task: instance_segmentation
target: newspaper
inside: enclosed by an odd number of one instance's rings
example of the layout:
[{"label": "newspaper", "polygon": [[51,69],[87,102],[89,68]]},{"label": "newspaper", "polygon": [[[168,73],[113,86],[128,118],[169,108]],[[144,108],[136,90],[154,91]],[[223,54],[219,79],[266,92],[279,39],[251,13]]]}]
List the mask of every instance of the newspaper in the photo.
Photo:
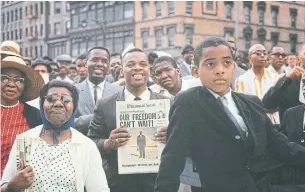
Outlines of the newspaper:
[{"label": "newspaper", "polygon": [[18,135],[16,136],[17,148],[17,156],[16,154],[17,162],[17,167],[19,170],[22,166],[22,163],[25,166],[29,166],[30,164],[30,159],[31,143],[31,138],[20,135]]},{"label": "newspaper", "polygon": [[163,100],[135,101],[117,101],[116,106],[116,119],[117,127],[126,128],[132,136],[126,145],[118,148],[118,170],[119,174],[149,173],[157,173],[159,168],[160,160],[164,146],[165,145],[155,140],[155,134],[159,129],[168,125],[168,118],[170,106],[170,99],[161,99]]},{"label": "newspaper", "polygon": [[305,101],[304,94],[305,88],[303,91],[303,87],[305,80],[305,74],[303,74],[301,79],[300,88],[299,97],[299,101],[304,104],[305,104]]},{"label": "newspaper", "polygon": [[197,187],[201,187],[201,184],[199,176],[197,172],[196,167],[191,158],[187,157],[186,160],[185,167],[180,177],[180,181],[181,183]]}]

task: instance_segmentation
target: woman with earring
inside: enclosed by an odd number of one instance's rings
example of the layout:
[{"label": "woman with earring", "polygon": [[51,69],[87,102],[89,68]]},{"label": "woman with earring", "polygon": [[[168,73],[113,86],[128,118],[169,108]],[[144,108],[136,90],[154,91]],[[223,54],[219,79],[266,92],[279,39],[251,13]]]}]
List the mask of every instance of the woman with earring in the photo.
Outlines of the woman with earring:
[{"label": "woman with earring", "polygon": [[[78,105],[79,95],[76,87],[70,83],[60,80],[52,80],[40,90],[40,114],[44,125],[33,128],[19,136],[31,141],[29,164],[25,167],[23,161],[19,163],[16,157],[18,152],[16,140],[15,142],[6,167],[3,174],[1,190],[4,192],[12,190],[26,190],[28,192],[42,191],[47,192],[51,191],[78,192],[109,192],[107,181],[102,165],[102,160],[99,152],[94,142],[73,128],[76,110]],[[15,166],[20,163],[19,169]]]},{"label": "woman with earring", "polygon": [[26,102],[34,99],[39,97],[39,91],[44,83],[42,77],[31,68],[27,66],[25,62],[22,58],[15,56],[6,56],[1,62],[1,146],[1,176],[8,160],[11,149],[14,141],[17,135],[22,133],[43,123],[42,122],[40,117],[39,110],[25,103]]}]

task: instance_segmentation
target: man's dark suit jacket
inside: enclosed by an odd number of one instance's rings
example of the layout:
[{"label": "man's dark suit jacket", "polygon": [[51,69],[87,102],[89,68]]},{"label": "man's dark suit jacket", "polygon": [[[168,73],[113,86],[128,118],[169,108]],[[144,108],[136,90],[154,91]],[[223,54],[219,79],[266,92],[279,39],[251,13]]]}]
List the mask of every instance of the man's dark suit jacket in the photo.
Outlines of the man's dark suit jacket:
[{"label": "man's dark suit jacket", "polygon": [[287,138],[276,130],[265,112],[259,99],[255,96],[251,96],[238,93],[232,92],[232,96],[235,101],[236,105],[248,128],[249,134],[247,141],[242,140],[237,129],[222,108],[213,95],[204,87],[195,87],[179,94],[176,98],[170,111],[170,121],[167,134],[167,142],[161,158],[161,162],[158,175],[156,182],[155,192],[176,192],[179,186],[179,177],[183,170],[186,156],[189,152],[196,165],[204,191],[211,192],[256,192],[256,185],[250,173],[251,172],[261,172],[254,165],[259,158],[263,157],[267,150],[271,151],[279,158],[285,162],[300,166],[305,166],[305,148],[294,143],[288,143]]},{"label": "man's dark suit jacket", "polygon": [[300,80],[293,80],[289,79],[285,76],[278,80],[278,81],[275,86],[271,87],[268,92],[264,95],[262,102],[263,102],[265,108],[271,110],[279,108],[280,118],[282,120],[285,111],[290,108],[301,104],[299,100],[300,86]]},{"label": "man's dark suit jacket", "polygon": [[[124,89],[112,96],[98,101],[97,106],[94,111],[94,115],[89,127],[88,137],[89,137],[95,141],[103,159],[103,165],[111,192],[153,192],[156,178],[156,174],[148,174],[118,175],[117,156],[117,150],[113,150],[106,152],[104,150],[104,141],[109,138],[111,131],[116,128],[116,101],[124,101]],[[150,91],[150,96],[151,100],[158,99],[168,99],[168,98],[160,94]]]},{"label": "man's dark suit jacket", "polygon": [[282,119],[280,130],[287,136],[289,140],[299,144],[305,147],[305,141],[304,143],[305,137],[305,132],[303,132],[303,123],[305,107],[304,105],[300,105],[295,107],[294,107],[287,110],[284,115],[283,120]]}]

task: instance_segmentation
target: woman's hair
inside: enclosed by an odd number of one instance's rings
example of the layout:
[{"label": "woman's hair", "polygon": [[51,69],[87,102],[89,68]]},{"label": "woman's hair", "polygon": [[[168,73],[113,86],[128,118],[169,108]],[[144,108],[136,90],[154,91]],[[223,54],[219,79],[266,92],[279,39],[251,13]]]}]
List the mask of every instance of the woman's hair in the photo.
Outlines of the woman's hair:
[{"label": "woman's hair", "polygon": [[19,99],[19,101],[24,102],[24,94],[29,86],[30,86],[29,80],[25,74],[20,70],[12,67],[5,67],[7,68],[2,68],[1,70],[1,74],[2,74],[7,70],[12,70],[10,69],[16,70],[23,74],[25,81],[24,86],[24,90],[21,94],[21,95]]},{"label": "woman's hair", "polygon": [[231,48],[229,44],[223,38],[217,37],[210,37],[200,42],[197,46],[194,52],[194,63],[198,68],[200,61],[200,59],[202,55],[203,50],[208,48],[211,47],[216,47],[220,45],[222,45],[226,46],[230,49],[231,55],[232,53]]},{"label": "woman's hair", "polygon": [[73,104],[74,108],[73,111],[75,111],[76,110],[78,105],[79,95],[77,88],[72,84],[62,80],[53,80],[44,85],[40,91],[40,102],[41,106],[43,104],[45,100],[45,96],[47,95],[49,90],[54,87],[63,88],[65,88],[71,92],[71,95],[73,99]]}]

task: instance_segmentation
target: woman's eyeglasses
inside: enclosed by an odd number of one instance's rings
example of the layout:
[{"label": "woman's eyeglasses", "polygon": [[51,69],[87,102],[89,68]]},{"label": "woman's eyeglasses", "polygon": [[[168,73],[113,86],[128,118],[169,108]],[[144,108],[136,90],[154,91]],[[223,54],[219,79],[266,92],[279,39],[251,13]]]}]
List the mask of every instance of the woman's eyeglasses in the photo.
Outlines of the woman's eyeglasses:
[{"label": "woman's eyeglasses", "polygon": [[[59,96],[55,94],[53,94],[45,96],[45,99],[50,103],[55,103],[58,99]],[[61,95],[60,100],[61,98],[61,102],[64,104],[67,104],[73,101],[73,98],[69,95]]]},{"label": "woman's eyeglasses", "polygon": [[12,83],[12,81],[17,85],[25,84],[25,78],[15,77],[13,78],[7,75],[5,75],[1,74],[1,82],[5,84],[6,84],[11,81]]}]

